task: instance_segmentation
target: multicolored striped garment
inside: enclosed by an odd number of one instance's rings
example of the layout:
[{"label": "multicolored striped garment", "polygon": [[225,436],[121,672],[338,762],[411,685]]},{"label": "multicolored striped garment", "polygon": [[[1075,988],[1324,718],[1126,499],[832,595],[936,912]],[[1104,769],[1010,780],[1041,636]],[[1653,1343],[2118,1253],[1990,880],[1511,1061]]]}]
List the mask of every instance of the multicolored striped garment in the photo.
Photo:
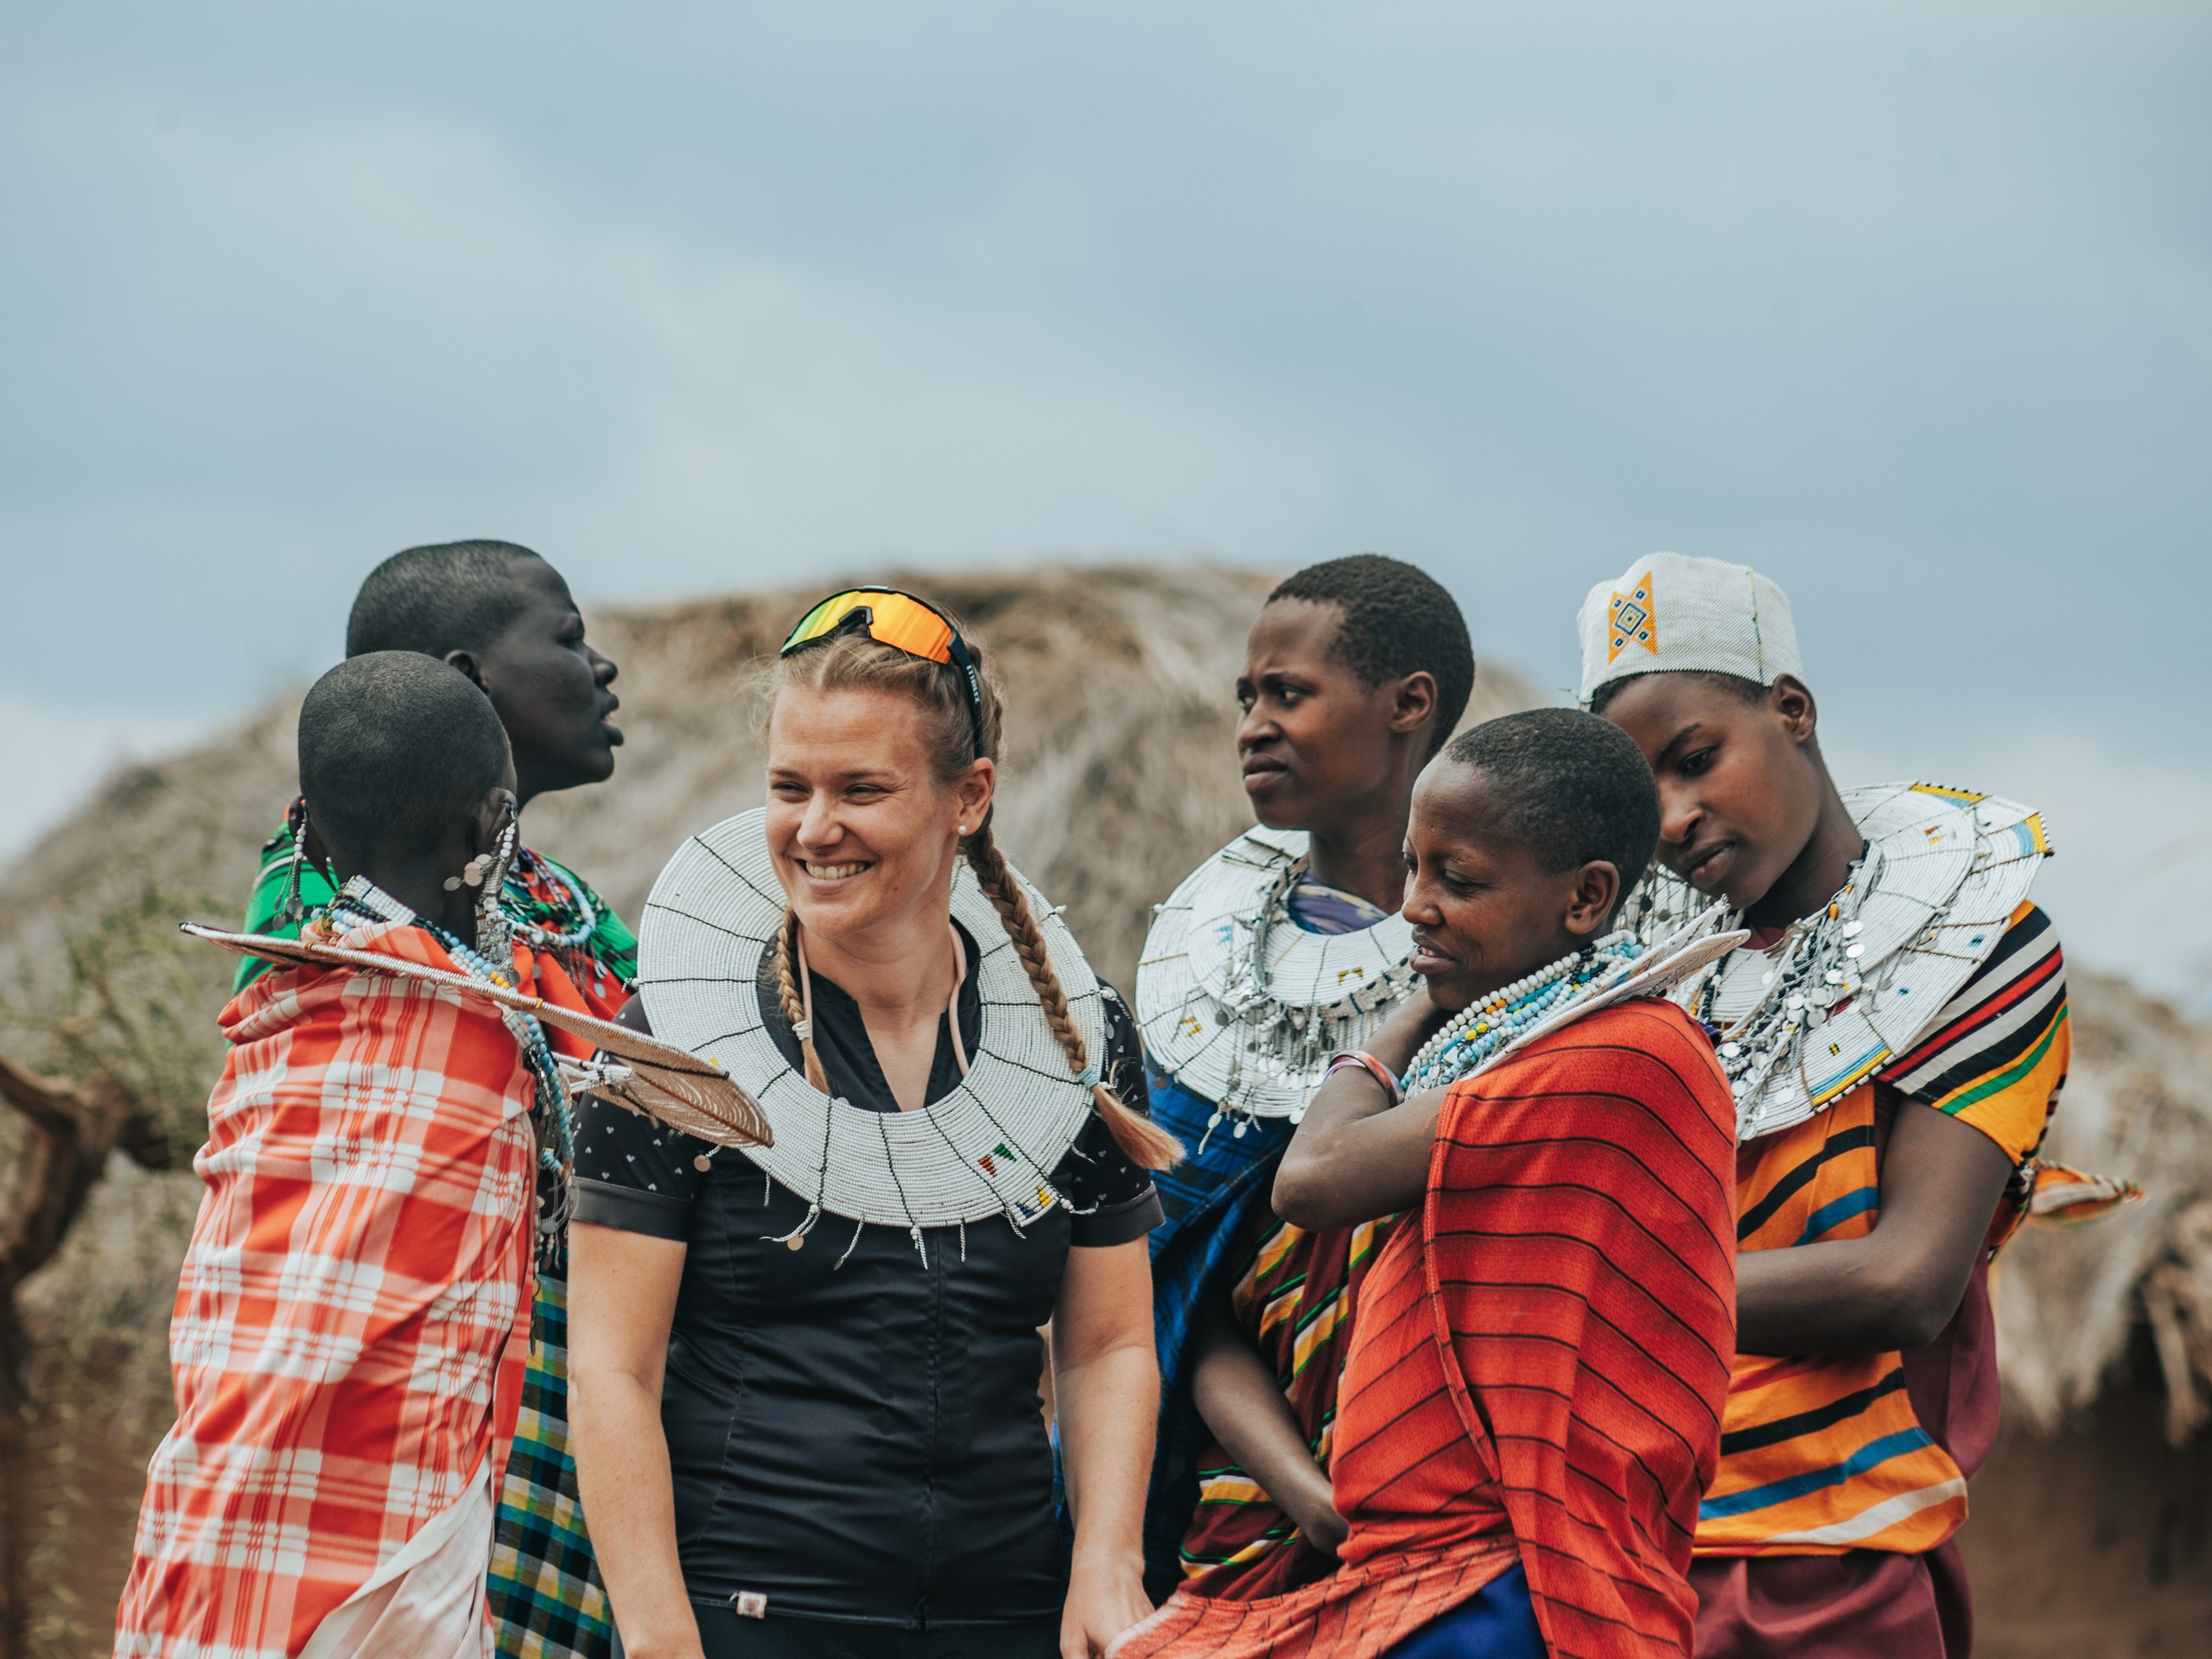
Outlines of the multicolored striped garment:
[{"label": "multicolored striped garment", "polygon": [[[491,1570],[491,1606],[501,1659],[608,1659],[613,1627],[581,1512],[575,1470],[566,1427],[567,1379],[564,1239],[539,1239],[537,1287],[521,1415],[498,1501]],[[580,876],[527,847],[519,851],[502,891],[503,908],[512,921],[574,942],[529,952],[535,992],[556,1004],[609,1019],[619,1012],[635,976],[637,938],[620,917]],[[294,938],[299,923],[278,924],[292,878],[295,817],[265,842],[244,931]],[[334,896],[329,882],[311,867],[301,871],[300,895],[311,912]],[[241,991],[270,966],[250,957],[240,963],[235,986]],[[578,1046],[556,1031],[548,1038],[563,1052]]]},{"label": "multicolored striped garment", "polygon": [[[534,1084],[513,1036],[491,1006],[421,980],[303,968],[269,976],[232,1001],[220,1019],[230,1048],[195,1168],[207,1187],[181,1273],[170,1335],[179,1416],[152,1459],[113,1650],[133,1659],[262,1659],[298,1652],[338,1610],[389,1584],[404,1599],[407,1575],[469,1522],[483,1525],[519,1405],[530,1301]],[[481,1580],[468,1594],[410,1611],[410,1653],[475,1655],[488,1632]],[[335,944],[451,972],[456,966],[426,931],[382,922],[344,932]]]},{"label": "multicolored striped garment", "polygon": [[[2049,919],[2032,904],[2021,905],[1994,951],[1908,1051],[1815,1119],[1744,1145],[1738,1158],[1738,1249],[1752,1251],[1866,1236],[1878,1219],[1881,1156],[1888,1122],[1903,1102],[1917,1102],[1972,1124],[2001,1147],[2017,1171],[1989,1230],[1989,1249],[2000,1246],[2025,1216],[2036,1181],[2036,1155],[2067,1073],[2070,1044],[2063,954]],[[1966,1478],[1948,1424],[1968,1414],[1994,1418],[1995,1364],[1961,1367],[1961,1384],[1929,1392],[1944,1420],[1928,1421],[1916,1408],[1910,1357],[1894,1352],[1850,1357],[1738,1357],[1730,1392],[1719,1471],[1701,1506],[1696,1549],[1703,1556],[1835,1554],[1855,1548],[1919,1554],[1947,1541],[1967,1516]],[[1987,1338],[1986,1275],[1976,1274],[1957,1321]]]},{"label": "multicolored striped garment", "polygon": [[[1276,1164],[1293,1132],[1287,1119],[1255,1119],[1217,1122],[1215,1105],[1162,1073],[1147,1071],[1153,1118],[1180,1141],[1187,1154],[1182,1163],[1154,1178],[1166,1218],[1151,1234],[1156,1350],[1161,1374],[1161,1403],[1144,1527],[1147,1590],[1158,1600],[1173,1592],[1185,1576],[1183,1546],[1200,1497],[1202,1464],[1225,1466],[1191,1396],[1190,1379],[1195,1357],[1192,1334],[1202,1294],[1257,1243],[1254,1230],[1273,1223],[1267,1200]],[[1361,898],[1313,881],[1309,871],[1286,895],[1289,918],[1304,931],[1335,935],[1357,931],[1382,920],[1386,913]]]},{"label": "multicolored striped garment", "polygon": [[[1315,1234],[1291,1225],[1262,1208],[1252,1220],[1230,1292],[1231,1311],[1271,1368],[1319,1466],[1329,1467],[1342,1367],[1360,1285],[1392,1223],[1389,1220]],[[1280,1593],[1333,1571],[1333,1561],[1311,1549],[1293,1547],[1300,1530],[1259,1485],[1212,1440],[1200,1453],[1198,1503],[1180,1552],[1185,1589],[1193,1596],[1248,1599]]]},{"label": "multicolored striped garment", "polygon": [[1687,1581],[1698,1493],[1715,1468],[1733,1338],[1732,1173],[1733,1101],[1709,1043],[1680,1008],[1645,999],[1596,1012],[1450,1093],[1420,1225],[1395,1226],[1367,1272],[1341,1387],[1332,1475],[1335,1502],[1350,1525],[1339,1572],[1286,1594],[1240,1602],[1177,1593],[1119,1649],[1119,1659],[1373,1659],[1521,1565],[1544,1643],[1557,1659],[1681,1659],[1690,1652],[1694,1600]]}]

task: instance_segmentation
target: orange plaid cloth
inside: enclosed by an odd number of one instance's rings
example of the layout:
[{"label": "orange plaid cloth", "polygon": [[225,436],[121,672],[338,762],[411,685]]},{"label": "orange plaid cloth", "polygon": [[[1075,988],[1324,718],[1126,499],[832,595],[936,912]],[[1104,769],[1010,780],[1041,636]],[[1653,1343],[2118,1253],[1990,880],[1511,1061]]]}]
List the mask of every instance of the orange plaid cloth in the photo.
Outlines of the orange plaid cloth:
[{"label": "orange plaid cloth", "polygon": [[[209,1139],[194,1160],[207,1189],[181,1274],[170,1338],[179,1418],[154,1455],[118,1619],[115,1654],[196,1659],[254,1659],[298,1653],[321,1624],[427,1525],[467,1497],[486,1466],[495,1491],[518,1408],[529,1332],[534,1144],[528,1116],[535,1088],[513,1039],[493,1007],[417,982],[340,969],[289,969],[263,976],[233,1000],[219,1018],[232,1051],[209,1105]],[[421,929],[382,923],[350,931],[334,942],[451,970],[447,954]]]}]

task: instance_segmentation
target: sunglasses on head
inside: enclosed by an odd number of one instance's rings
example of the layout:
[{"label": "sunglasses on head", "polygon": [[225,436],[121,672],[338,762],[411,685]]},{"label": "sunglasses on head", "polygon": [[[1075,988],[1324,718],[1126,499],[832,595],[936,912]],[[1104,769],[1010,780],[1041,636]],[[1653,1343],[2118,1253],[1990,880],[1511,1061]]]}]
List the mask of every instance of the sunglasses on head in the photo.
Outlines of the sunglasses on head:
[{"label": "sunglasses on head", "polygon": [[843,590],[820,601],[801,618],[782,645],[781,658],[849,632],[861,632],[877,642],[914,657],[953,668],[960,675],[967,694],[976,757],[984,755],[984,725],[979,678],[966,644],[954,625],[931,604],[898,589],[870,586]]}]

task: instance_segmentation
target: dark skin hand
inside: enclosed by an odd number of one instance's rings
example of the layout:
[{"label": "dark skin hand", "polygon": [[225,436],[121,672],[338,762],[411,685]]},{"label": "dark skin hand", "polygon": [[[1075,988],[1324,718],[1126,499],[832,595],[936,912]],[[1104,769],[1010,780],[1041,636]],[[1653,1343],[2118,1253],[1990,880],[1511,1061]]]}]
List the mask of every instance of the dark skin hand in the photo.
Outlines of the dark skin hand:
[{"label": "dark skin hand", "polygon": [[[1245,788],[1256,817],[1268,827],[1309,833],[1309,867],[1317,880],[1395,912],[1404,892],[1402,842],[1416,779],[1429,754],[1439,713],[1435,677],[1425,671],[1367,687],[1338,652],[1343,615],[1338,605],[1287,599],[1264,606],[1248,637],[1248,663],[1235,688],[1243,714],[1236,739]],[[1278,1503],[1321,1553],[1332,1555],[1344,1530],[1330,1503],[1327,1477],[1315,1463],[1294,1417],[1263,1359],[1223,1302],[1196,1332],[1193,1388],[1200,1414],[1224,1447]]]},{"label": "dark skin hand", "polygon": [[[1512,830],[1503,803],[1487,775],[1441,758],[1427,770],[1415,793],[1403,857],[1409,878],[1403,912],[1414,929],[1414,967],[1425,981],[1370,1039],[1367,1050],[1397,1074],[1452,1013],[1586,944],[1605,929],[1624,890],[1619,871],[1605,860],[1550,872]],[[1435,1126],[1446,1091],[1427,1090],[1393,1110],[1380,1083],[1364,1071],[1347,1067],[1331,1075],[1313,1097],[1278,1170],[1272,1198],[1278,1217],[1308,1230],[1348,1226],[1413,1208],[1425,1194]]]},{"label": "dark skin hand", "polygon": [[607,780],[615,768],[612,749],[624,741],[621,731],[610,721],[620,702],[609,688],[618,672],[616,664],[585,643],[583,622],[563,578],[541,559],[517,559],[511,575],[523,601],[522,608],[505,629],[477,650],[449,652],[443,659],[467,675],[488,695],[509,736],[514,760],[518,801],[523,806],[541,794]]},{"label": "dark skin hand", "polygon": [[[1626,683],[1603,713],[1635,739],[1655,769],[1662,814],[1658,859],[1702,893],[1726,899],[1753,928],[1777,928],[1820,912],[1842,886],[1865,845],[1821,760],[1816,738],[1817,710],[1811,692],[1793,677],[1781,677],[1757,702],[1694,673],[1656,673]],[[1737,1266],[1739,1350],[1758,1354],[1853,1354],[1913,1349],[1935,1339],[1956,1311],[2012,1169],[2005,1152],[1980,1131],[1915,1102],[1900,1102],[1881,1168],[1879,1216],[1866,1237],[1739,1254]]]},{"label": "dark skin hand", "polygon": [[1398,909],[1403,888],[1402,837],[1414,784],[1428,758],[1438,711],[1435,678],[1425,671],[1368,687],[1337,652],[1343,613],[1338,605],[1286,599],[1266,605],[1248,636],[1248,663],[1235,688],[1243,715],[1236,735],[1244,786],[1257,819],[1267,827],[1308,832],[1310,868],[1318,882],[1360,896],[1387,912]]},{"label": "dark skin hand", "polygon": [[1224,1451],[1269,1496],[1298,1528],[1306,1544],[1332,1560],[1347,1533],[1347,1524],[1333,1506],[1330,1478],[1316,1461],[1277,1379],[1243,1329],[1223,1286],[1202,1302],[1192,1385],[1194,1404]]}]

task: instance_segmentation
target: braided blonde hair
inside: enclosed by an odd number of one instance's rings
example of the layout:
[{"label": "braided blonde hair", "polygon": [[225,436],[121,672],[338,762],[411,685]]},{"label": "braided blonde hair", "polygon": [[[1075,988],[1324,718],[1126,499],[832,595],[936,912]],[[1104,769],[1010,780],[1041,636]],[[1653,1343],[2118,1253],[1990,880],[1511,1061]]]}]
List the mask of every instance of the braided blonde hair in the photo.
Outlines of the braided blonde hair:
[{"label": "braided blonde hair", "polygon": [[[780,659],[772,676],[772,694],[793,684],[819,690],[856,689],[888,690],[918,703],[929,717],[934,750],[932,771],[948,785],[963,776],[977,758],[998,759],[1002,745],[1002,703],[996,684],[972,638],[966,639],[982,693],[982,754],[977,755],[968,698],[956,671],[888,647],[855,632]],[[961,842],[961,850],[1001,918],[1072,1073],[1080,1078],[1092,1071],[1089,1052],[1049,957],[1045,936],[993,837],[988,816]],[[1122,1150],[1136,1163],[1154,1170],[1170,1167],[1183,1156],[1179,1141],[1122,1101],[1102,1077],[1092,1085],[1093,1107]],[[777,937],[775,965],[781,1011],[800,1036],[808,1080],[817,1090],[828,1090],[806,1021],[794,963],[799,944],[798,916],[788,906]]]}]

